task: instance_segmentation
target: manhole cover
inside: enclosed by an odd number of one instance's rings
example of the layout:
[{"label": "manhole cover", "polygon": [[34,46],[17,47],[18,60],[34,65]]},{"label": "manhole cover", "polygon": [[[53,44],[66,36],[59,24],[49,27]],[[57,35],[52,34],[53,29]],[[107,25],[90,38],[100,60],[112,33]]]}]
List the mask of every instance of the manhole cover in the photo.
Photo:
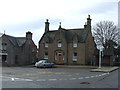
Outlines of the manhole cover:
[{"label": "manhole cover", "polygon": [[79,84],[91,84],[88,82],[82,82]]}]

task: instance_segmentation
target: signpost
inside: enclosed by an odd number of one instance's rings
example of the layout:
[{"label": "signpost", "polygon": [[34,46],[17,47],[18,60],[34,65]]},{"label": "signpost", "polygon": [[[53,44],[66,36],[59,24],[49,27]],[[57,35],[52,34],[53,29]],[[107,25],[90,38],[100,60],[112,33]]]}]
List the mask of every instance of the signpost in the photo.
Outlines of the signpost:
[{"label": "signpost", "polygon": [[97,47],[99,50],[99,68],[101,68],[101,64],[102,60],[101,62],[102,56],[102,54],[101,54],[104,48],[104,47],[100,45],[101,46],[97,46]]},{"label": "signpost", "polygon": [[99,50],[99,68],[101,68],[101,50]]}]

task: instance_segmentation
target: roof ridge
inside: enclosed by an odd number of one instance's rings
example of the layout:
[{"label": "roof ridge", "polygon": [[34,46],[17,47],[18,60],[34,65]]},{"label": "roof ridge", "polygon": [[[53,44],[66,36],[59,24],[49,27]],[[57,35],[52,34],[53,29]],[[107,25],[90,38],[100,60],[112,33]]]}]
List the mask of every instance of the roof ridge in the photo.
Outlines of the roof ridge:
[{"label": "roof ridge", "polygon": [[22,38],[27,38],[25,37],[16,37],[17,39]]},{"label": "roof ridge", "polygon": [[10,35],[5,34],[3,35],[8,36],[14,38],[16,37]]},{"label": "roof ridge", "polygon": [[84,28],[72,28],[70,29],[66,29],[69,30],[84,30]]}]

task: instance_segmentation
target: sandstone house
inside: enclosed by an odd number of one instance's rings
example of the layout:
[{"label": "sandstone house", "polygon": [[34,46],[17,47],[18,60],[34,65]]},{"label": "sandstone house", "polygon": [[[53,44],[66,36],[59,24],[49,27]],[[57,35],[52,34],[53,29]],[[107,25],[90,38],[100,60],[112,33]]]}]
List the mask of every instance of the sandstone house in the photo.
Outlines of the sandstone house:
[{"label": "sandstone house", "polygon": [[94,40],[93,36],[92,38],[91,27],[91,19],[89,14],[87,20],[87,21],[83,28],[79,28],[69,29],[62,28],[61,24],[60,24],[58,29],[56,30],[49,30],[49,23],[48,19],[46,20],[45,25],[45,31],[42,37],[39,42],[39,51],[38,56],[39,60],[41,59],[45,59],[49,61],[55,62],[57,64],[73,64],[84,65],[89,64],[90,61],[95,62],[94,51],[96,46]]}]

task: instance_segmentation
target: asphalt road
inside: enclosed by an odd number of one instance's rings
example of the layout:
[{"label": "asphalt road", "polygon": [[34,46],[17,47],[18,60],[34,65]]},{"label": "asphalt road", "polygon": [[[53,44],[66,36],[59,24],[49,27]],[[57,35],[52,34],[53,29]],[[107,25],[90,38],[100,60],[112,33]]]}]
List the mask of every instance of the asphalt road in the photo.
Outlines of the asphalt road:
[{"label": "asphalt road", "polygon": [[0,75],[0,78],[2,78],[2,88],[118,88],[118,70],[116,70],[112,72],[108,73],[98,72],[90,72],[91,69],[89,68],[44,68],[26,67],[3,67],[2,70],[2,75]]}]

